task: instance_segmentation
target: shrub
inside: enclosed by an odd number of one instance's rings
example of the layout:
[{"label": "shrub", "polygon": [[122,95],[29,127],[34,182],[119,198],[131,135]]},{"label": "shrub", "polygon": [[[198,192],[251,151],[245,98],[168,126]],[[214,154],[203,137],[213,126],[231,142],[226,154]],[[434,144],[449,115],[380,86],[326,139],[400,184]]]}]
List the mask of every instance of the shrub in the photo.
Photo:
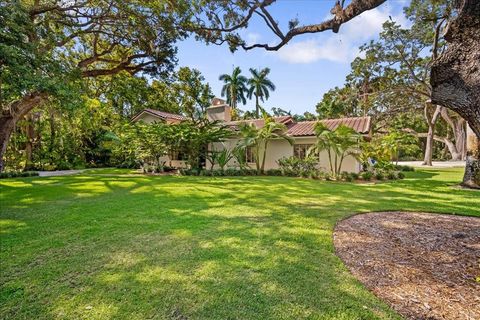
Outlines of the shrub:
[{"label": "shrub", "polygon": [[400,171],[407,172],[411,172],[415,171],[414,167],[409,166],[405,165],[396,165],[394,166],[395,170]]},{"label": "shrub", "polygon": [[298,176],[307,177],[317,170],[316,167],[318,159],[314,156],[310,156],[303,159],[298,158],[293,156],[289,157],[284,157],[278,160],[277,162],[280,168],[284,175],[289,176]]},{"label": "shrub", "polygon": [[340,179],[345,181],[349,181],[350,177],[350,174],[348,172],[344,171],[340,173]]},{"label": "shrub", "polygon": [[266,171],[266,175],[271,176],[282,176],[282,170],[278,169],[270,169]]},{"label": "shrub", "polygon": [[350,173],[350,175],[353,181],[354,180],[358,180],[359,178],[359,174],[355,172],[351,172],[353,173]]},{"label": "shrub", "polygon": [[9,172],[1,172],[0,175],[0,179],[10,178],[23,177],[27,177],[38,176],[39,174],[38,172],[34,171],[23,171],[25,172],[17,171],[13,171]]},{"label": "shrub", "polygon": [[370,181],[372,179],[373,175],[373,173],[369,171],[365,171],[361,173],[361,178],[366,181]]},{"label": "shrub", "polygon": [[397,178],[400,179],[404,179],[405,178],[405,174],[404,173],[400,171],[400,172],[397,173]]},{"label": "shrub", "polygon": [[379,180],[383,180],[385,178],[385,174],[381,171],[376,171],[375,174],[375,179]]},{"label": "shrub", "polygon": [[225,176],[237,176],[239,171],[239,170],[233,168],[229,168],[224,171]]},{"label": "shrub", "polygon": [[214,176],[225,176],[225,174],[224,170],[218,169],[214,170],[211,171],[213,177]]},{"label": "shrub", "polygon": [[391,172],[388,172],[387,177],[388,178],[386,179],[393,180],[397,179],[397,175],[394,171],[390,171]]}]

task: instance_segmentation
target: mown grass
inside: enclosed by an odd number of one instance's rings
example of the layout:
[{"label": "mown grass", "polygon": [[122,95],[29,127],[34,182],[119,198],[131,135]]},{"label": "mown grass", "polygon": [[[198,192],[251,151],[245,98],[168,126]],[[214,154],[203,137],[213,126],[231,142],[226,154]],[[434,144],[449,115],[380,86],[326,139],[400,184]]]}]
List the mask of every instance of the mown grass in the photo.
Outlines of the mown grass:
[{"label": "mown grass", "polygon": [[480,216],[480,193],[454,187],[463,174],[460,169],[424,170],[408,174],[406,180],[376,184],[351,184],[278,177],[240,177],[224,178],[124,175],[127,171],[106,171],[104,175],[83,174],[63,177],[6,179],[0,182],[0,238],[1,242],[0,319],[313,319],[398,319],[398,315],[357,282],[335,255],[332,240],[332,231],[336,222],[352,214],[371,211],[400,210],[439,212]]}]

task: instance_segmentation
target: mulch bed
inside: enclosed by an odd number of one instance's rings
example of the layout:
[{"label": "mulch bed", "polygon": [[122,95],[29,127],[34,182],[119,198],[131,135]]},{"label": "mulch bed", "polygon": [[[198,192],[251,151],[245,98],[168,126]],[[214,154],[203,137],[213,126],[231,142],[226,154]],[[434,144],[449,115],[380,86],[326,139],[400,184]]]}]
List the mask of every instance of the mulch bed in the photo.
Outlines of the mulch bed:
[{"label": "mulch bed", "polygon": [[354,276],[358,279],[377,296],[383,300],[399,313],[409,319],[480,319],[480,218],[438,214],[395,212],[382,212],[357,215],[339,222],[335,228],[334,241],[337,255],[342,259]]}]

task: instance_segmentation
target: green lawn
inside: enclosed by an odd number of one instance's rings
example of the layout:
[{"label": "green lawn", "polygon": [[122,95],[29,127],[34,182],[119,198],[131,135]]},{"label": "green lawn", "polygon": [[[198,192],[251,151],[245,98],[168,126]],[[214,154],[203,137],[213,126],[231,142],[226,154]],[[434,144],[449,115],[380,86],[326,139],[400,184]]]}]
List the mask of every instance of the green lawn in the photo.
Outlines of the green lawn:
[{"label": "green lawn", "polygon": [[353,278],[333,251],[332,231],[336,222],[354,213],[387,210],[410,210],[451,213],[480,216],[480,193],[451,186],[460,180],[463,170],[459,169],[423,170],[408,174],[406,180],[376,184],[351,184],[278,177],[245,177],[219,178],[185,177],[150,177],[120,174],[127,171],[93,171],[70,177],[28,178],[0,180],[0,237],[1,242],[0,319],[317,319],[398,319],[397,315]]}]

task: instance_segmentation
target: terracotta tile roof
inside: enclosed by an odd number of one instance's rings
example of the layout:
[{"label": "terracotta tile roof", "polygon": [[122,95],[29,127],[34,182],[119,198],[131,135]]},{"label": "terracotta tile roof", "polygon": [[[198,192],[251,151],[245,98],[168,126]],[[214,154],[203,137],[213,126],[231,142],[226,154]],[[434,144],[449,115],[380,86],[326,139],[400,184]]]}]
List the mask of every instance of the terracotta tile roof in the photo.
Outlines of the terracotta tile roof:
[{"label": "terracotta tile roof", "polygon": [[[318,120],[321,122],[329,129],[332,130],[336,129],[341,124],[345,125],[353,129],[357,132],[362,134],[366,134],[370,131],[371,121],[371,117],[352,117],[348,118],[332,119]],[[315,135],[315,126],[318,121],[305,121],[303,122],[294,123],[288,126],[287,134],[294,136],[310,136]]]},{"label": "terracotta tile roof", "polygon": [[[293,118],[289,116],[284,116],[280,117],[274,117],[275,121],[286,125],[288,129],[287,134],[291,136],[311,136],[315,135],[315,124],[320,121],[326,125],[328,129],[333,130],[337,128],[341,124],[345,125],[352,128],[357,132],[363,134],[367,134],[370,130],[371,121],[370,117],[355,117],[335,119],[330,119],[298,122],[294,122]],[[263,127],[264,123],[264,119],[254,119],[250,120],[243,120],[227,122],[226,124],[236,129],[240,124],[244,123],[255,124],[255,126],[259,128]]]},{"label": "terracotta tile roof", "polygon": [[[258,128],[260,128],[264,126],[264,120],[262,119],[248,119],[250,120],[245,120],[231,121],[226,123],[227,126],[230,126],[235,128],[241,125],[242,124],[253,124]],[[288,125],[288,124],[293,122],[293,118],[290,116],[281,116],[279,117],[274,117],[275,122],[282,123]]]},{"label": "terracotta tile roof", "polygon": [[135,121],[141,114],[145,112],[163,119],[183,120],[184,120],[188,119],[185,116],[177,114],[161,111],[153,109],[148,109],[148,108],[143,110],[137,114],[132,118],[132,121]]}]

